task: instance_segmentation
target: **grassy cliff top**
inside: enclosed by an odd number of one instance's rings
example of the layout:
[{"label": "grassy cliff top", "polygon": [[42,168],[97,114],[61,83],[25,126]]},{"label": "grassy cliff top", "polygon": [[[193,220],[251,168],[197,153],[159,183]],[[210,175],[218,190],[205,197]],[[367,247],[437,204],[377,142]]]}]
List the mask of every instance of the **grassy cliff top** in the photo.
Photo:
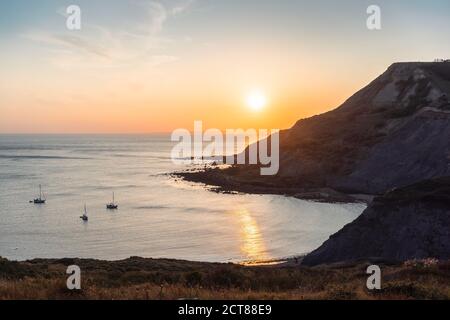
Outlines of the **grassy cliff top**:
[{"label": "grassy cliff top", "polygon": [[[0,299],[141,299],[221,299],[232,300],[263,299],[267,300],[276,299],[400,299],[450,299],[450,262],[431,263],[415,262],[399,265],[384,265],[380,263],[384,279],[381,291],[369,292],[366,288],[366,273],[367,263],[342,266],[313,268],[298,266],[299,261],[293,261],[289,264],[272,266],[246,266],[231,264],[203,263],[162,259],[147,259],[135,257],[120,261],[103,261],[88,259],[68,259],[52,260],[40,259],[23,262],[15,262],[0,258]],[[81,268],[82,290],[74,292],[66,289],[66,268],[74,263]]]}]

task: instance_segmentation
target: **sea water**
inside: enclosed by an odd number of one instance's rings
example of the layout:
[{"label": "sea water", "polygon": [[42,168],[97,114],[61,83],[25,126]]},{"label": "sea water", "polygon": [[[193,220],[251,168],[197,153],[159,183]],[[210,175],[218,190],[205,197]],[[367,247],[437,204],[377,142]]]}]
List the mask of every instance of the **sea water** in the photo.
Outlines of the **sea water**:
[{"label": "sea water", "polygon": [[[331,204],[311,202],[278,195],[223,194],[212,192],[205,186],[182,181],[173,177],[171,173],[190,168],[174,164],[169,157],[173,146],[169,135],[0,135],[0,256],[15,260],[73,257],[113,260],[135,256],[159,258],[171,258],[201,261],[234,262],[277,259],[306,253],[318,247],[332,234],[357,217],[365,208],[365,204]],[[48,203],[42,205],[28,203],[39,194],[40,184]],[[113,191],[119,210],[107,210],[105,205],[111,201]],[[86,203],[89,221],[84,223],[80,218]]]}]

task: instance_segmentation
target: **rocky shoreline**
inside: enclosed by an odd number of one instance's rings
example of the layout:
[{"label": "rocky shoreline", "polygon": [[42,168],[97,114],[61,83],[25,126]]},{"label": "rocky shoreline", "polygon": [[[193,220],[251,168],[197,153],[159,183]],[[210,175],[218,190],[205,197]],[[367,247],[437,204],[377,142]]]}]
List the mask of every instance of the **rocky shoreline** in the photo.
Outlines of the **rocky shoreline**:
[{"label": "rocky shoreline", "polygon": [[236,193],[259,194],[268,194],[289,196],[304,200],[332,203],[354,203],[359,202],[370,203],[375,196],[374,195],[354,194],[348,194],[337,191],[331,188],[315,188],[311,187],[307,188],[299,187],[282,186],[275,184],[266,183],[259,181],[244,181],[235,176],[229,175],[226,169],[214,168],[207,168],[201,171],[197,170],[178,172],[171,174],[176,178],[180,178],[186,181],[204,184],[212,191],[222,193]]}]

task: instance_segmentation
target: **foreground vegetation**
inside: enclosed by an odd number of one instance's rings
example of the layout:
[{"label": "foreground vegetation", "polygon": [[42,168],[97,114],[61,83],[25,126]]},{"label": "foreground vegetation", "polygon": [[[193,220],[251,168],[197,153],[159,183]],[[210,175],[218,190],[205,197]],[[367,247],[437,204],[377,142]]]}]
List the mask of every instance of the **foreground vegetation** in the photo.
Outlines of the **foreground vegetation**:
[{"label": "foreground vegetation", "polygon": [[[0,258],[0,299],[245,299],[450,299],[450,262],[432,263],[412,262],[400,265],[382,265],[382,290],[370,293],[366,288],[366,264],[310,268],[298,266],[293,261],[287,264],[274,266],[245,266],[230,264],[213,264],[160,259],[156,260],[133,257],[126,260],[113,262],[75,259],[47,260],[36,260],[24,262],[13,262]],[[82,271],[82,291],[69,291],[66,287],[66,267],[73,264],[80,266]]]}]

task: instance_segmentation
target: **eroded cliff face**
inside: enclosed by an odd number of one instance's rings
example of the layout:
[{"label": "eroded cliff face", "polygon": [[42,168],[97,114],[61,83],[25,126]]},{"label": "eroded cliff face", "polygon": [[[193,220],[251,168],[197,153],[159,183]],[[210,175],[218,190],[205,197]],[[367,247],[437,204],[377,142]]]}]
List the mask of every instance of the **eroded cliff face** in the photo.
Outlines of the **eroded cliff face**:
[{"label": "eroded cliff face", "polygon": [[387,71],[353,96],[337,109],[321,115],[299,121],[293,128],[280,133],[280,170],[277,176],[259,177],[259,169],[246,166],[243,170],[235,169],[229,171],[231,178],[240,183],[279,185],[281,187],[330,188],[347,193],[358,193],[381,194],[393,188],[407,185],[425,179],[450,175],[450,63],[398,63],[392,65]]},{"label": "eroded cliff face", "polygon": [[360,217],[329,238],[322,246],[305,257],[303,264],[309,266],[363,260],[385,260],[395,262],[413,259],[435,258],[445,260],[450,259],[450,177],[421,182],[404,188],[398,189],[376,199],[363,213]]}]

